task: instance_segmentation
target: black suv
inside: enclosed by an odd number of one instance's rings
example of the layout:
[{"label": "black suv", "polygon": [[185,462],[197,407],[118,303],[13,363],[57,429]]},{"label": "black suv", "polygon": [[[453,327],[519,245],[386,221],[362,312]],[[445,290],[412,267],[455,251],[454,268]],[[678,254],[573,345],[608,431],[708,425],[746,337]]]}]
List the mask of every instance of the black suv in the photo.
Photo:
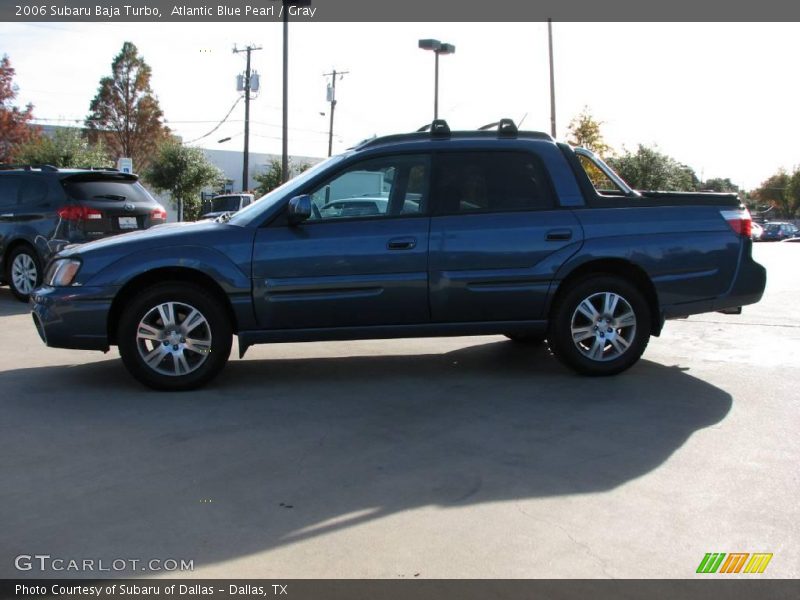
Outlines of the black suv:
[{"label": "black suv", "polygon": [[15,296],[22,301],[27,301],[31,291],[41,284],[44,265],[50,256],[68,244],[85,242],[166,222],[166,211],[138,181],[137,175],[110,170],[60,169],[46,165],[35,166],[0,165],[0,278],[0,282],[8,283]]}]

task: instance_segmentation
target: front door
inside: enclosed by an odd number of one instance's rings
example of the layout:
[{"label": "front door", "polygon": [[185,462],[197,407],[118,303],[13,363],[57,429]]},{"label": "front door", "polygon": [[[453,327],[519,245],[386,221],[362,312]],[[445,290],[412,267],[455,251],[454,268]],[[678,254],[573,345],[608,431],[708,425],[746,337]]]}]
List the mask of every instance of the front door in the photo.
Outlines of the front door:
[{"label": "front door", "polygon": [[311,218],[297,226],[289,226],[282,218],[261,229],[256,234],[253,261],[254,304],[260,326],[265,329],[286,329],[429,323],[427,263],[429,228],[427,197],[429,157],[422,155],[392,155],[351,163],[325,182],[305,191],[311,195],[313,210]]}]

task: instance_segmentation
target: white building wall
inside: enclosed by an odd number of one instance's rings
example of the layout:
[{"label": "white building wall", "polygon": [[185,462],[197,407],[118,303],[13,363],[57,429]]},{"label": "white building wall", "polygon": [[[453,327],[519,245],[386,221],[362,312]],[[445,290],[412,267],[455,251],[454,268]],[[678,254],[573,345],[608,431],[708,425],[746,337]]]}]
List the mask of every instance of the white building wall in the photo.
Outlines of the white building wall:
[{"label": "white building wall", "polygon": [[[242,192],[242,182],[243,152],[237,151],[204,148],[203,151],[209,161],[223,172],[225,179],[231,181],[231,192]],[[254,190],[257,186],[254,177],[258,174],[265,172],[273,160],[281,161],[281,155],[249,152],[249,189]],[[177,222],[177,210],[173,205],[168,194],[159,194],[148,187],[149,191],[167,210],[167,222]],[[290,156],[290,165],[299,166],[305,164],[313,165],[324,159],[318,157]],[[205,192],[217,192],[209,188]]]}]

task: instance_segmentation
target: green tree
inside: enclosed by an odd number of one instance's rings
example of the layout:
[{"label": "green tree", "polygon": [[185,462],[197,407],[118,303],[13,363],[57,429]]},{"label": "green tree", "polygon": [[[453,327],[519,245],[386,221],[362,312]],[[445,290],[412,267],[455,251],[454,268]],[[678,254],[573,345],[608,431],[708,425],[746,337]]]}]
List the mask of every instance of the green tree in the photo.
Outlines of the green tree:
[{"label": "green tree", "polygon": [[16,159],[16,153],[19,147],[38,136],[38,128],[30,126],[33,108],[30,103],[23,110],[13,105],[18,89],[13,81],[15,72],[7,55],[4,55],[0,63],[0,163],[11,162]]},{"label": "green tree", "polygon": [[595,119],[591,114],[589,109],[586,105],[582,112],[576,117],[572,119],[568,127],[568,137],[567,142],[572,146],[585,148],[591,151],[597,155],[603,157],[611,153],[611,147],[605,143],[601,130],[601,127],[604,123]]},{"label": "green tree", "polygon": [[200,192],[206,187],[218,187],[224,179],[222,171],[210,163],[201,149],[186,146],[174,141],[169,141],[161,145],[150,167],[145,171],[144,176],[147,182],[160,191],[169,192],[174,206],[178,210],[180,220],[197,220],[201,206]]},{"label": "green tree", "polygon": [[739,192],[739,187],[728,178],[711,178],[701,183],[700,188],[704,191],[708,191],[730,193],[735,193]]},{"label": "green tree", "polygon": [[125,42],[120,52],[112,62],[112,76],[101,78],[98,91],[90,106],[90,113],[85,122],[92,135],[92,140],[104,139],[113,158],[128,157],[133,159],[134,169],[144,171],[152,157],[152,150],[168,137],[169,129],[163,124],[163,113],[150,85],[151,68],[138,53],[136,46],[130,42]]},{"label": "green tree", "polygon": [[623,154],[608,160],[610,166],[634,189],[649,190],[692,191],[697,189],[699,181],[695,173],[691,168],[660,152],[655,149],[640,144],[635,154],[626,150]]},{"label": "green tree", "polygon": [[797,170],[791,175],[781,168],[761,184],[752,194],[763,204],[767,204],[774,208],[777,212],[775,216],[789,218],[791,217],[790,183],[797,173]]},{"label": "green tree", "polygon": [[62,168],[101,167],[114,165],[102,143],[90,144],[87,138],[79,129],[73,128],[57,129],[53,136],[43,135],[23,145],[18,152],[18,160],[31,164],[47,164]]},{"label": "green tree", "polygon": [[[282,165],[279,159],[274,159],[269,162],[265,171],[254,176],[254,180],[257,182],[256,195],[261,196],[273,190],[281,185],[282,181]],[[299,174],[310,168],[311,165],[304,163],[295,165],[290,162],[289,167],[290,178]]]},{"label": "green tree", "polygon": [[786,218],[793,219],[800,215],[800,168],[796,167],[789,179],[787,188],[784,195],[785,205],[784,213]]}]

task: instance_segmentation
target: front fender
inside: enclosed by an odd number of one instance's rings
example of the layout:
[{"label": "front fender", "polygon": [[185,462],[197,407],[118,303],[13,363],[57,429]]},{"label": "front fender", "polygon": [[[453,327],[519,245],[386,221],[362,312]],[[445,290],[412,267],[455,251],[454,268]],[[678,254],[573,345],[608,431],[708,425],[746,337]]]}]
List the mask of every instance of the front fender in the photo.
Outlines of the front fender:
[{"label": "front fender", "polygon": [[251,284],[249,275],[251,250],[248,243],[245,253],[243,248],[231,258],[215,248],[196,245],[184,245],[161,248],[157,247],[140,250],[133,254],[129,254],[104,267],[92,275],[85,283],[87,285],[120,288],[136,277],[150,271],[163,268],[185,268],[199,271],[215,280],[228,295],[250,294]]}]

